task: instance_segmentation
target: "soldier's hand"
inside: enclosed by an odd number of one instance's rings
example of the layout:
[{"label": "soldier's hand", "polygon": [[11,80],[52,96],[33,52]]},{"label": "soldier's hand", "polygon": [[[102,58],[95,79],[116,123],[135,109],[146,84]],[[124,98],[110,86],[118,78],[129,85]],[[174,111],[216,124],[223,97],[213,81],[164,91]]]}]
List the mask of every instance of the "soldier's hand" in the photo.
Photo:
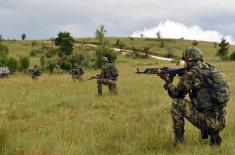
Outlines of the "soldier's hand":
[{"label": "soldier's hand", "polygon": [[156,72],[158,72],[157,75],[162,79],[166,81],[169,81],[169,76],[167,74],[163,73],[161,69],[157,69],[159,70]]}]

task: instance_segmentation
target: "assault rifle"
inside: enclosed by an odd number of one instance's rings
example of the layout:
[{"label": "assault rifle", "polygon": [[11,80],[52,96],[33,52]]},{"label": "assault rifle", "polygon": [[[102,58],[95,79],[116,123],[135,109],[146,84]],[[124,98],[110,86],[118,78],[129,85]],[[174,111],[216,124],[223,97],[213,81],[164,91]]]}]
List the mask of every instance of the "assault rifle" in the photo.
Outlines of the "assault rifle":
[{"label": "assault rifle", "polygon": [[92,75],[89,79],[88,77],[88,80],[96,79],[99,79],[100,78],[100,74],[97,75],[93,76]]},{"label": "assault rifle", "polygon": [[157,68],[153,67],[151,68],[147,68],[143,70],[145,71],[140,71],[138,67],[137,70],[136,74],[168,74],[170,76],[175,75],[173,76],[179,75],[179,76],[183,75],[186,69],[187,68],[181,67],[183,68],[175,67],[176,68],[167,67]]},{"label": "assault rifle", "polygon": [[165,90],[166,89],[168,84],[171,83],[176,75],[180,76],[184,74],[186,70],[186,68],[182,67],[181,68],[177,67],[171,68],[172,67],[167,67],[157,68],[153,67],[151,68],[147,68],[143,70],[145,71],[140,71],[138,67],[136,73],[137,74],[157,74],[162,75],[160,74],[165,74],[169,76],[169,79],[164,86]]}]

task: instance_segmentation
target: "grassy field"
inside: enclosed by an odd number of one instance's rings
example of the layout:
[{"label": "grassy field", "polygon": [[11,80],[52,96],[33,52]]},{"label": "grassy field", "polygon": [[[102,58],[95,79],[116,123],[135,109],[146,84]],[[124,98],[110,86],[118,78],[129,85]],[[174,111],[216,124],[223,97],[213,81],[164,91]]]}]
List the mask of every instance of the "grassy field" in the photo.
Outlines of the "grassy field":
[{"label": "grassy field", "polygon": [[[55,74],[53,75],[43,74],[38,81],[33,81],[29,75],[25,74],[17,73],[11,76],[7,79],[0,79],[0,97],[1,101],[0,108],[0,154],[16,154],[33,155],[31,154],[44,155],[50,154],[61,155],[67,154],[76,155],[105,154],[109,155],[114,154],[162,154],[181,154],[185,155],[222,154],[235,154],[235,125],[233,120],[235,116],[234,96],[235,84],[233,78],[235,71],[233,68],[235,62],[222,62],[214,57],[215,52],[211,53],[205,53],[205,56],[211,56],[207,60],[218,68],[223,69],[230,84],[231,92],[231,99],[227,108],[227,127],[222,131],[223,142],[221,147],[212,147],[208,146],[208,141],[201,140],[200,133],[197,129],[187,122],[185,135],[186,139],[186,144],[178,148],[173,148],[173,143],[174,139],[170,114],[171,100],[162,87],[164,83],[159,78],[154,75],[135,75],[136,66],[143,68],[149,66],[173,66],[174,64],[167,62],[150,59],[133,59],[118,55],[117,66],[120,72],[120,76],[118,80],[119,96],[111,96],[105,86],[103,97],[97,96],[96,81],[73,82],[69,74]],[[20,47],[18,52],[17,52],[18,46],[10,46],[11,54],[15,56],[27,55],[30,50],[29,48],[30,44],[26,45],[16,42]],[[85,78],[98,73],[98,71],[88,70],[85,75]],[[210,45],[205,44],[205,49]],[[36,62],[38,58],[34,58]]]}]

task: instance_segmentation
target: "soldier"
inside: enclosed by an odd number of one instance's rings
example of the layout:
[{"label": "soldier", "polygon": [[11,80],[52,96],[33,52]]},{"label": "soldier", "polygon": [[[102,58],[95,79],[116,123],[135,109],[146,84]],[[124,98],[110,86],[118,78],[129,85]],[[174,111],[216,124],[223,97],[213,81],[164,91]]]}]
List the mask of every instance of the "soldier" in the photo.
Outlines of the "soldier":
[{"label": "soldier", "polygon": [[119,73],[118,72],[117,68],[113,65],[110,63],[108,63],[108,58],[106,57],[102,57],[101,60],[102,70],[100,74],[101,75],[98,75],[97,81],[98,95],[101,96],[102,94],[102,85],[105,84],[103,85],[108,85],[109,90],[111,94],[116,95],[118,94],[117,89],[117,78]]},{"label": "soldier", "polygon": [[41,71],[38,65],[35,64],[33,69],[31,70],[30,70],[32,74],[32,79],[37,80],[40,75],[41,75]]},{"label": "soldier", "polygon": [[72,76],[72,78],[75,82],[76,79],[80,81],[84,80],[83,79],[82,75],[84,74],[84,70],[81,66],[80,68],[76,62],[72,67],[71,71],[70,69],[70,73]]},{"label": "soldier", "polygon": [[[173,127],[175,136],[175,145],[182,144],[184,141],[184,118],[191,122],[196,127],[201,130],[201,135],[203,139],[207,139],[210,135],[210,145],[220,145],[222,140],[220,133],[225,127],[225,113],[226,115],[225,106],[229,97],[229,91],[227,83],[225,79],[222,71],[220,72],[211,65],[203,62],[202,52],[198,49],[194,47],[189,47],[184,51],[182,58],[185,62],[186,72],[181,76],[177,85],[172,84],[172,82],[166,74],[158,74],[161,78],[165,80],[167,85],[166,88],[168,91],[169,96],[173,99],[171,113],[173,123]],[[220,84],[222,80],[223,85],[215,86],[215,83],[211,80],[217,80]],[[189,93],[190,101],[184,99],[187,93]],[[219,78],[208,79],[208,74],[211,74],[211,77],[216,76]],[[217,91],[222,89],[224,91]],[[209,80],[211,82],[209,85]]]}]

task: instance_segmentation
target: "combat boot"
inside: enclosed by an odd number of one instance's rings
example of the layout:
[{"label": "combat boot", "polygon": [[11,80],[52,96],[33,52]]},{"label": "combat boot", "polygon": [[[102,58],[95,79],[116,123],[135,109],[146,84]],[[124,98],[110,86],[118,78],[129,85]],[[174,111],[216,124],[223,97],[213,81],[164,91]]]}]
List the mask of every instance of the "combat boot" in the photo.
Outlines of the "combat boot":
[{"label": "combat boot", "polygon": [[209,145],[214,146],[219,146],[221,144],[222,140],[222,139],[219,134],[219,132],[212,132],[211,134],[210,141]]},{"label": "combat boot", "polygon": [[184,143],[184,129],[179,128],[175,128],[174,131],[175,137],[175,141],[174,146],[176,146],[180,144],[180,145]]}]

